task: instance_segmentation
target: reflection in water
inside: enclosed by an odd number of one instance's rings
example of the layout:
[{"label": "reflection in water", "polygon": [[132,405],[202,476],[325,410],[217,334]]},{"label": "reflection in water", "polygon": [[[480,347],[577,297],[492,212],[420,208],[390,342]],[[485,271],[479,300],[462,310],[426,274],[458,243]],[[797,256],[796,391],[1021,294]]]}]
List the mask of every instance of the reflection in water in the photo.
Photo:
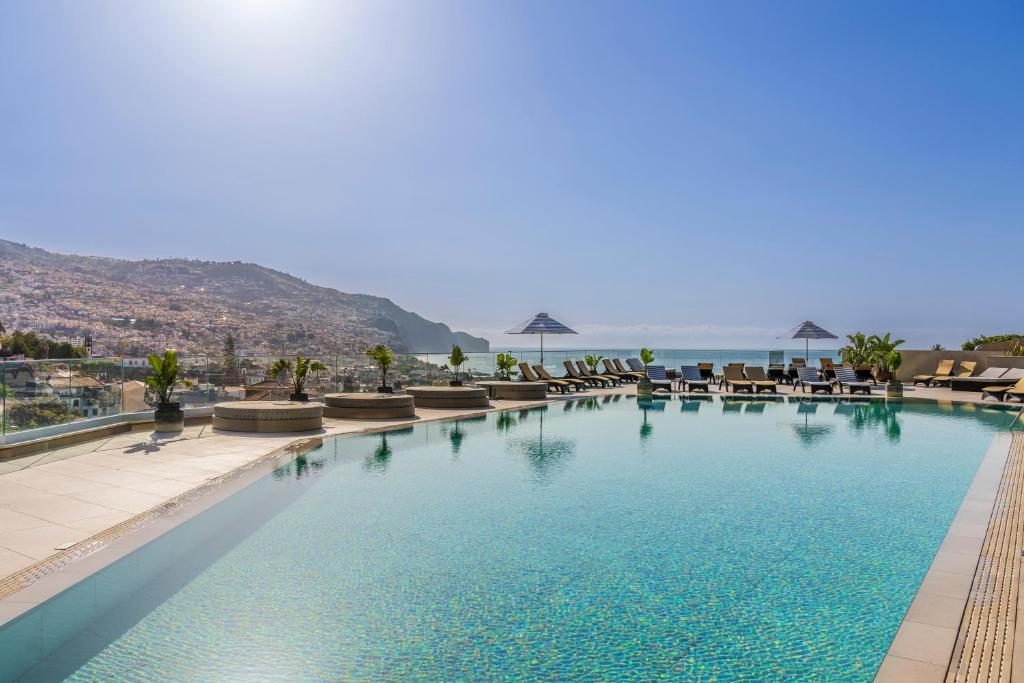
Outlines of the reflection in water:
[{"label": "reflection in water", "polygon": [[274,470],[273,475],[274,479],[284,479],[293,476],[298,480],[310,476],[323,468],[325,464],[325,459],[312,457],[310,452],[296,456],[293,461],[285,465]]},{"label": "reflection in water", "polygon": [[536,436],[518,439],[509,439],[508,446],[510,450],[522,455],[536,475],[539,481],[545,481],[552,472],[574,455],[576,444],[575,440],[560,437],[544,438],[544,417],[547,407],[539,411],[540,420]]},{"label": "reflection in water", "polygon": [[486,421],[487,417],[485,414],[480,416],[472,417],[461,420],[456,420],[447,427],[443,427],[442,431],[448,435],[451,445],[451,452],[453,456],[458,456],[463,442],[467,434],[466,430],[462,427],[464,423],[468,423]]},{"label": "reflection in water", "polygon": [[639,430],[640,440],[642,444],[648,440],[653,432],[653,425],[648,420],[648,411],[664,411],[666,403],[662,400],[656,400],[637,398],[637,407],[643,412],[643,420]]},{"label": "reflection in water", "polygon": [[824,440],[834,432],[834,424],[812,424],[809,417],[816,414],[818,410],[818,402],[810,400],[801,400],[797,409],[797,415],[803,415],[803,420],[795,422],[790,425],[799,442],[803,445],[810,447]]},{"label": "reflection in water", "polygon": [[847,417],[851,431],[877,430],[883,432],[890,441],[899,442],[901,437],[901,426],[897,416],[903,405],[899,403],[863,402],[848,402],[837,404],[835,413]]},{"label": "reflection in water", "polygon": [[381,441],[370,455],[365,458],[364,463],[364,468],[369,471],[384,472],[387,468],[393,453],[391,448],[387,440],[387,432],[380,433]]},{"label": "reflection in water", "polygon": [[495,425],[498,431],[508,433],[518,422],[516,416],[509,412],[510,413],[499,413],[496,418]]}]

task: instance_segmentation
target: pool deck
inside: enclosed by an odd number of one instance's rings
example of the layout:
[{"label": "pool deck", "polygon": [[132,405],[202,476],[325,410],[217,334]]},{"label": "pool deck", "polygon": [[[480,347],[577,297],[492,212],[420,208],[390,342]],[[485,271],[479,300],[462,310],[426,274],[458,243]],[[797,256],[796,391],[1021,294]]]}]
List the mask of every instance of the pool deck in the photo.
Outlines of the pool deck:
[{"label": "pool deck", "polygon": [[[144,431],[130,432],[33,455],[0,461],[0,626],[26,608],[20,590],[48,573],[47,566],[61,567],[60,559],[84,555],[116,529],[123,529],[168,504],[199,492],[221,479],[297,442],[317,437],[394,429],[422,422],[472,416],[495,411],[527,408],[586,396],[635,395],[635,384],[614,389],[591,389],[584,394],[563,396],[551,395],[544,401],[492,400],[489,409],[417,409],[417,417],[385,420],[324,419],[324,430],[306,434],[256,434],[216,431],[209,425],[189,426],[180,435],[160,436]],[[929,681],[944,680],[956,643],[962,618],[998,492],[1006,467],[1010,435],[999,435],[985,460],[878,674],[878,680]],[[982,402],[978,394],[915,386],[907,397],[992,405],[993,401]],[[779,389],[782,396],[805,396],[785,385]],[[1020,555],[1014,559],[1019,575]],[[725,397],[735,394],[712,391]],[[1024,644],[1016,651],[1024,655]]]}]

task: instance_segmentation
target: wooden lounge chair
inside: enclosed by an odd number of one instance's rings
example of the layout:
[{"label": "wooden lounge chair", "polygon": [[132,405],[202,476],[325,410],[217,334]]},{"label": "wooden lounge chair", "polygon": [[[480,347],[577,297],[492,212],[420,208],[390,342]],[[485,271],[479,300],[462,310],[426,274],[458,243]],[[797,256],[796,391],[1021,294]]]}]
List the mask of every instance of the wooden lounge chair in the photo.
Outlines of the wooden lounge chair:
[{"label": "wooden lounge chair", "polygon": [[755,393],[760,393],[764,391],[769,391],[772,393],[778,393],[777,388],[777,383],[768,377],[763,368],[758,366],[748,366],[745,371],[746,377],[753,385]]},{"label": "wooden lounge chair", "polygon": [[729,390],[737,392],[744,391],[754,393],[754,383],[744,377],[742,366],[730,364],[723,368],[723,376],[722,381],[727,391]]},{"label": "wooden lounge chair", "polygon": [[[550,381],[559,379],[552,376],[547,371],[542,364],[534,364],[532,367],[534,372],[544,381]],[[575,388],[577,392],[585,390],[587,383],[585,381],[569,377],[560,378],[560,381],[565,381]]]},{"label": "wooden lounge chair", "polygon": [[596,376],[586,377],[579,372],[570,360],[564,360],[563,364],[567,372],[566,376],[562,379],[570,380],[571,379],[580,380],[593,386],[607,387],[610,383],[605,378]]},{"label": "wooden lounge chair", "polygon": [[851,368],[844,366],[834,366],[835,382],[839,389],[841,395],[843,392],[843,388],[846,387],[851,395],[860,390],[865,394],[870,395],[872,385],[868,382],[859,379],[856,372]]},{"label": "wooden lounge chair", "polygon": [[820,367],[820,371],[823,378],[827,380],[833,379],[835,375],[834,370],[835,366],[834,362],[831,358],[823,357],[819,359]]},{"label": "wooden lounge chair", "polygon": [[878,384],[874,377],[873,368],[872,364],[862,364],[855,367],[854,370],[859,380],[863,382],[869,382],[873,384]]},{"label": "wooden lounge chair", "polygon": [[633,382],[638,380],[639,378],[632,373],[621,372],[615,368],[610,359],[604,358],[606,359],[602,359],[605,369],[602,374],[609,375],[616,377],[621,381],[628,382]]},{"label": "wooden lounge chair", "polygon": [[939,377],[951,377],[955,361],[953,360],[941,360],[938,365],[935,373],[930,375],[916,375],[913,380],[913,385],[922,384],[929,387],[932,381]]},{"label": "wooden lounge chair", "polygon": [[653,384],[655,389],[665,389],[672,392],[672,380],[668,378],[663,365],[649,365],[647,368],[647,374],[649,381]]},{"label": "wooden lounge chair", "polygon": [[802,392],[806,393],[806,388],[810,387],[812,395],[820,390],[830,394],[833,393],[832,383],[820,379],[817,369],[805,366],[797,368],[798,376],[795,386],[799,386]]},{"label": "wooden lounge chair", "polygon": [[1004,400],[1010,392],[1014,392],[1011,396],[1016,396],[1020,394],[1024,394],[1024,376],[1013,385],[1007,386],[990,386],[982,389],[982,401],[989,395],[999,401]]},{"label": "wooden lounge chair", "polygon": [[700,362],[696,365],[700,372],[702,379],[709,381],[714,381],[714,364],[709,362]]},{"label": "wooden lounge chair", "polygon": [[578,360],[577,359],[576,364],[579,370],[581,376],[585,379],[589,378],[602,379],[614,386],[621,384],[621,379],[614,375],[606,375],[592,371],[584,361]]},{"label": "wooden lounge chair", "polygon": [[641,371],[630,370],[623,366],[622,362],[619,358],[615,358],[612,362],[617,370],[623,375],[628,376],[632,376],[637,381],[644,378],[645,374]]},{"label": "wooden lounge chair", "polygon": [[703,378],[702,374],[698,366],[691,365],[689,366],[681,366],[681,372],[680,387],[682,391],[703,391],[710,394],[709,381]]},{"label": "wooden lounge chair", "polygon": [[778,383],[792,384],[792,380],[787,373],[784,364],[770,364],[767,370],[767,374],[768,378]]},{"label": "wooden lounge chair", "polygon": [[526,362],[520,362],[518,365],[522,379],[522,381],[537,382],[547,382],[549,390],[554,389],[561,391],[561,393],[566,393],[571,385],[569,382],[552,378],[551,380],[544,380],[535,375]]},{"label": "wooden lounge chair", "polygon": [[954,376],[935,376],[932,381],[933,384],[938,385],[951,384],[953,378],[955,377],[960,378],[971,377],[977,364],[975,361],[960,361],[960,371]]}]

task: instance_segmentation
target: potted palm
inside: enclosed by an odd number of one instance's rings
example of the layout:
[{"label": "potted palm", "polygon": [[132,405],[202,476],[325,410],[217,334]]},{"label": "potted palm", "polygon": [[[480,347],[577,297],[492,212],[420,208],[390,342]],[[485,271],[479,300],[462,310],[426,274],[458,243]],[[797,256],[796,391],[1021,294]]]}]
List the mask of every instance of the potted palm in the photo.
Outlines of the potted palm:
[{"label": "potted palm", "polygon": [[184,414],[180,407],[180,402],[171,401],[172,395],[178,386],[194,387],[193,383],[181,376],[181,368],[175,351],[167,349],[162,356],[153,353],[147,357],[152,373],[144,378],[145,384],[153,391],[157,398],[157,406],[154,412],[155,431],[161,433],[182,431],[184,427]]},{"label": "potted palm", "polygon": [[869,345],[871,349],[871,359],[875,366],[877,381],[886,381],[885,397],[901,397],[903,393],[903,386],[896,378],[895,373],[902,363],[902,355],[896,348],[906,341],[899,339],[893,340],[890,332],[881,337],[873,334],[869,339]]},{"label": "potted palm", "polygon": [[461,349],[459,345],[453,345],[451,354],[448,358],[449,363],[440,368],[451,375],[452,379],[449,383],[449,386],[456,387],[464,386],[461,380],[462,366],[467,362],[468,358]]},{"label": "potted palm", "polygon": [[517,365],[518,360],[512,356],[511,352],[505,353],[498,353],[495,360],[496,369],[499,380],[504,381],[511,381],[512,371]]},{"label": "potted palm", "polygon": [[640,352],[640,359],[644,366],[644,375],[637,385],[637,395],[649,397],[653,396],[653,386],[646,374],[647,366],[655,360],[653,351],[647,348],[642,348]]},{"label": "potted palm", "polygon": [[376,364],[381,382],[380,386],[377,389],[377,393],[393,393],[392,387],[388,385],[387,378],[390,367],[393,365],[395,358],[394,354],[388,346],[380,344],[366,351],[366,355]]},{"label": "potted palm", "polygon": [[292,385],[292,393],[288,400],[304,402],[309,400],[304,390],[306,384],[311,377],[316,377],[319,373],[327,369],[323,363],[301,355],[297,355],[294,362],[288,359],[278,358],[270,368],[270,373],[273,378],[280,381],[281,376],[287,377]]},{"label": "potted palm", "polygon": [[853,367],[859,379],[870,380],[873,375],[871,349],[868,336],[861,332],[847,335],[848,341],[847,345],[839,349],[839,352],[842,362]]},{"label": "potted palm", "polygon": [[598,365],[603,358],[603,355],[595,354],[588,354],[584,357],[584,361],[590,369],[592,373],[597,374],[602,374],[598,372]]}]

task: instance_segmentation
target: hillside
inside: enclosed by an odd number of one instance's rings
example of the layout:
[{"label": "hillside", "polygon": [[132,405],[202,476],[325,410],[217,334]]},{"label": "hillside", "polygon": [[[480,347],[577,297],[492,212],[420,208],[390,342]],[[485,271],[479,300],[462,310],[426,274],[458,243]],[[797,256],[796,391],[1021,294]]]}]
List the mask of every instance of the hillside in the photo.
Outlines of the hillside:
[{"label": "hillside", "polygon": [[251,263],[166,259],[134,261],[109,258],[59,254],[0,239],[0,320],[8,329],[19,328],[57,335],[92,336],[95,349],[108,353],[135,353],[169,346],[188,353],[217,352],[229,331],[238,338],[238,348],[247,352],[333,352],[384,342],[400,350],[423,352],[447,351],[457,342],[467,351],[488,350],[487,340],[461,333],[398,307],[388,299],[317,286],[282,272]]}]

